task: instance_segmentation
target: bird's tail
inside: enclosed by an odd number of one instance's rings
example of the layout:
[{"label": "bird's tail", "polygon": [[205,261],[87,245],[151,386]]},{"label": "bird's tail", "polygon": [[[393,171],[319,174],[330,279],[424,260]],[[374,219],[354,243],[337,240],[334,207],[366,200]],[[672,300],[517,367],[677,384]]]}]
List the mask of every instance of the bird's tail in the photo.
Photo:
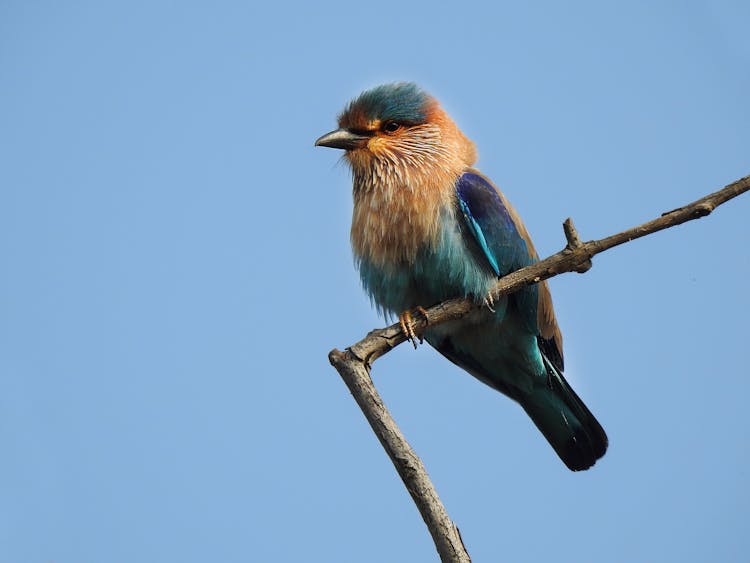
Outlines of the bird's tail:
[{"label": "bird's tail", "polygon": [[557,369],[545,358],[548,375],[547,385],[540,386],[521,400],[521,405],[569,469],[576,471],[588,469],[606,452],[608,441],[606,434],[600,424]]}]

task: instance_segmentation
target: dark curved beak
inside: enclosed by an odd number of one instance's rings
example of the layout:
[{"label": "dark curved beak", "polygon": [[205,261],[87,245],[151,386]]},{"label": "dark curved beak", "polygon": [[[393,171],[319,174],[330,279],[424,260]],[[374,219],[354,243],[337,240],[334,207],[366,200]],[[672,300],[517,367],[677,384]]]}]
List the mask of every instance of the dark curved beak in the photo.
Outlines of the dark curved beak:
[{"label": "dark curved beak", "polygon": [[322,136],[315,141],[315,146],[320,146],[348,150],[352,150],[364,147],[371,137],[354,133],[344,128],[341,128],[330,132]]}]

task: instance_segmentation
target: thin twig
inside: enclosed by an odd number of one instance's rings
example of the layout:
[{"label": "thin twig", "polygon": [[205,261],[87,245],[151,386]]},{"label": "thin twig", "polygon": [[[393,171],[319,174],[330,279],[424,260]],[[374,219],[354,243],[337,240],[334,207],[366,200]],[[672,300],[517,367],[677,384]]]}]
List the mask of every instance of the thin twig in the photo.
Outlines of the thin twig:
[{"label": "thin twig", "polygon": [[[407,339],[398,322],[388,327],[370,332],[366,337],[342,352],[335,350],[330,352],[329,359],[344,380],[397,470],[427,525],[443,562],[469,562],[470,558],[463,545],[458,529],[449,517],[420,459],[409,445],[377,393],[369,374],[370,367],[375,360]],[[602,239],[582,243],[570,218],[564,224],[567,246],[561,251],[532,265],[502,277],[492,292],[492,298],[496,300],[525,286],[567,272],[585,272],[592,266],[591,257],[613,247],[709,214],[718,206],[750,189],[750,176],[746,176],[720,190],[687,205],[663,214],[658,218]],[[468,298],[458,298],[435,305],[427,310],[430,326],[458,319],[482,304]],[[426,320],[420,316],[413,319],[415,333],[422,334],[426,327]]]}]

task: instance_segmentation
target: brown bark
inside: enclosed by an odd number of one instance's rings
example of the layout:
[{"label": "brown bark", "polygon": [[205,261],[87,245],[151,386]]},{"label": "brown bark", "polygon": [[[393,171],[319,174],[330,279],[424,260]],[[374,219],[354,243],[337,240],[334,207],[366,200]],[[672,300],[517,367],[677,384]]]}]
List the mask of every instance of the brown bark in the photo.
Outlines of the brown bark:
[{"label": "brown bark", "polygon": [[[397,470],[429,529],[442,562],[469,562],[470,558],[462,542],[458,529],[448,515],[421,461],[408,443],[383,403],[372,382],[369,372],[374,361],[407,339],[397,323],[385,328],[374,330],[363,339],[341,352],[334,349],[329,354],[329,359],[348,387]],[[750,189],[750,176],[746,176],[720,190],[689,204],[663,214],[659,217],[638,226],[598,240],[581,242],[571,220],[567,219],[563,225],[567,242],[563,250],[530,266],[511,273],[501,278],[491,294],[495,300],[524,286],[567,272],[585,272],[592,266],[591,257],[615,246],[708,215],[718,206]],[[460,318],[475,308],[485,306],[470,299],[460,298],[446,301],[429,308],[426,313],[431,326]],[[414,327],[416,334],[421,334],[428,324],[423,315],[414,315]]]}]

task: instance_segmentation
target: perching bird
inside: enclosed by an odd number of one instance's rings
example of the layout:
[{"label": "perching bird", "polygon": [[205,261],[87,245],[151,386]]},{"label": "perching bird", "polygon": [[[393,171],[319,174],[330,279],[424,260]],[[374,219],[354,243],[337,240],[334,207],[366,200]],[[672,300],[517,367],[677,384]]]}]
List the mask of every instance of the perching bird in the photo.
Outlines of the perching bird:
[{"label": "perching bird", "polygon": [[429,323],[423,337],[441,354],[483,382],[519,402],[568,468],[575,471],[588,469],[605,453],[608,443],[605,431],[563,377],[562,339],[546,282],[532,285],[492,303],[485,299],[499,277],[539,260],[522,220],[494,184],[473,167],[477,157],[474,144],[466,138],[434,98],[412,83],[385,84],[360,94],[338,117],[339,128],[317,139],[315,145],[343,149],[352,169],[354,205],[351,240],[362,284],[382,313],[398,315],[405,333],[414,340],[411,314],[450,298],[468,295],[487,306],[463,319],[431,327]]}]

